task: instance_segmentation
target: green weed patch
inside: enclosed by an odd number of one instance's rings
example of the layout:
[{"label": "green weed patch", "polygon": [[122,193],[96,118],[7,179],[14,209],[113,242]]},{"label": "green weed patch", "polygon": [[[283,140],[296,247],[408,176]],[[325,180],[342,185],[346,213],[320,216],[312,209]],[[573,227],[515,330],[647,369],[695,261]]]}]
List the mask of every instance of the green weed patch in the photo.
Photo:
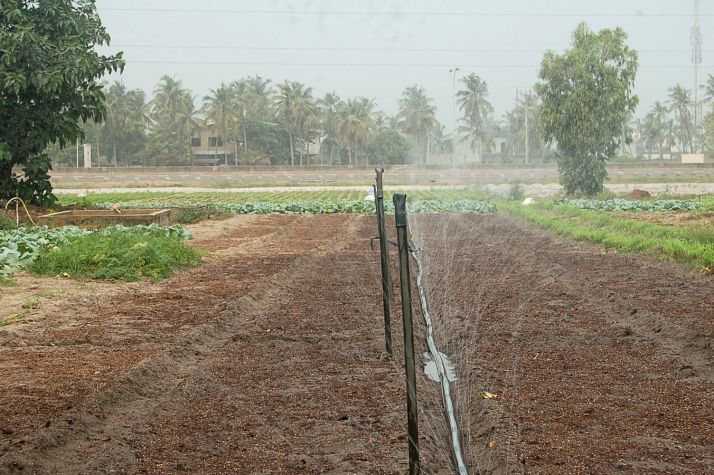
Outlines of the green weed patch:
[{"label": "green weed patch", "polygon": [[585,210],[571,205],[556,205],[551,202],[530,206],[504,202],[500,204],[501,209],[512,215],[525,219],[544,229],[578,240],[602,244],[609,248],[624,252],[639,252],[678,262],[710,272],[714,272],[714,230],[695,227],[671,227],[621,218],[616,213]]},{"label": "green weed patch", "polygon": [[156,281],[170,276],[174,268],[183,268],[196,265],[200,262],[200,253],[184,244],[182,234],[175,228],[123,228],[113,227],[99,232],[73,237],[64,245],[52,248],[38,255],[28,268],[33,272],[45,276],[54,276],[58,275],[80,279],[110,279],[128,281],[135,281],[148,278]]}]

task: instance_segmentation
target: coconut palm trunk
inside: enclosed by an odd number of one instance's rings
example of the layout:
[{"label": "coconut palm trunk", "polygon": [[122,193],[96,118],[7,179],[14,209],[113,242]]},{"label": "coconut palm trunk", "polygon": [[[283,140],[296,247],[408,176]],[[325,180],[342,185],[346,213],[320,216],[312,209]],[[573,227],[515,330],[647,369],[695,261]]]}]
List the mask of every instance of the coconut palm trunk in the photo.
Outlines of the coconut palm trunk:
[{"label": "coconut palm trunk", "polygon": [[294,152],[293,137],[292,132],[289,132],[290,153],[291,161],[291,167],[294,167],[295,163]]}]

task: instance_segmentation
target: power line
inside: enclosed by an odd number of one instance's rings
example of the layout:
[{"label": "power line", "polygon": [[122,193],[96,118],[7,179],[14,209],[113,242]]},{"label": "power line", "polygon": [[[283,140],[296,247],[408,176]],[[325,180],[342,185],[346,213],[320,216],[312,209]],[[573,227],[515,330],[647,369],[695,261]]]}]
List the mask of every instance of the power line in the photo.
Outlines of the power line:
[{"label": "power line", "polygon": [[[174,45],[119,44],[112,44],[111,47],[122,48],[165,49],[237,50],[244,51],[306,51],[313,52],[317,51],[336,52],[421,52],[448,53],[448,52],[459,53],[535,53],[542,54],[546,50],[538,49],[515,49],[481,48],[468,49],[460,48],[354,48],[332,47],[266,47],[246,46],[204,45],[206,46],[196,45],[192,46]],[[653,54],[675,54],[690,53],[690,50],[637,50],[638,53]],[[714,52],[714,50],[702,50],[702,52],[710,53]]]},{"label": "power line", "polygon": [[[198,65],[236,65],[259,66],[285,66],[326,67],[385,67],[389,68],[398,67],[403,67],[446,68],[453,67],[453,63],[445,64],[411,63],[326,63],[270,62],[246,62],[224,61],[195,61],[173,60],[128,60],[128,64],[175,64]],[[486,68],[538,68],[541,64],[460,64],[459,67]],[[692,65],[640,65],[639,69],[689,69],[695,67]],[[714,68],[714,65],[702,66],[700,64],[700,68]]]},{"label": "power line", "polygon": [[[309,15],[326,16],[330,15],[337,16],[387,16],[391,17],[408,16],[444,16],[461,17],[466,16],[477,17],[604,17],[664,18],[683,17],[690,18],[691,14],[665,13],[653,13],[649,14],[644,12],[626,13],[569,13],[547,12],[453,12],[427,11],[351,11],[329,10],[274,10],[252,9],[170,9],[148,8],[100,8],[102,12],[153,13],[222,14],[267,15],[296,15],[305,16]],[[714,14],[701,14],[700,17],[714,17]]]}]

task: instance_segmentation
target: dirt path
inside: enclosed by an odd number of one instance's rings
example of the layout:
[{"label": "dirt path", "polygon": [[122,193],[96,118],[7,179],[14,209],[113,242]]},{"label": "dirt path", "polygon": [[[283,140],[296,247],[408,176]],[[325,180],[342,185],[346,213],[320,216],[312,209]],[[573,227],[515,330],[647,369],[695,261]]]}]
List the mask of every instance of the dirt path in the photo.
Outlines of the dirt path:
[{"label": "dirt path", "polygon": [[202,233],[193,244],[212,252],[206,264],[155,285],[143,284],[120,289],[91,303],[70,298],[55,312],[13,328],[0,345],[0,473],[78,474],[113,473],[402,473],[406,471],[403,377],[398,365],[384,357],[378,256],[368,250],[374,225],[372,217],[346,216],[272,216],[246,220]]},{"label": "dirt path", "polygon": [[[432,216],[421,220],[416,232],[427,263],[431,311],[440,319],[438,338],[461,372],[456,389],[466,448],[472,470],[478,473],[686,473],[693,474],[714,473],[714,277],[690,273],[675,265],[627,255],[605,254],[601,248],[559,239],[523,223],[500,216]],[[495,399],[483,398],[482,390],[495,395]]]}]

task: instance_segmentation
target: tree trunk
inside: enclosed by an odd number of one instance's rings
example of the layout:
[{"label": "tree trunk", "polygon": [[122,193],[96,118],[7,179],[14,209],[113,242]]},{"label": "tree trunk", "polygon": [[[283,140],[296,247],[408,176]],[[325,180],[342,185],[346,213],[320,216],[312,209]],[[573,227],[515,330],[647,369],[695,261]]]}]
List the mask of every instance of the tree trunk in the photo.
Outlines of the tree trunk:
[{"label": "tree trunk", "polygon": [[[303,165],[304,150],[304,146],[301,146],[299,150],[299,166],[302,167]],[[305,144],[304,139],[302,141],[303,145]]]},{"label": "tree trunk", "polygon": [[113,164],[115,168],[117,165],[117,156],[116,143],[113,143]]},{"label": "tree trunk", "polygon": [[248,152],[247,135],[245,118],[244,117],[243,126],[243,130],[244,146],[244,150],[247,155]]},{"label": "tree trunk", "polygon": [[294,156],[294,152],[293,137],[291,132],[289,132],[290,153],[291,161],[291,167],[294,167],[294,161],[295,163]]},{"label": "tree trunk", "polygon": [[329,165],[333,165],[333,160],[334,144],[331,144],[330,147],[329,164]]},{"label": "tree trunk", "polygon": [[424,165],[429,165],[429,155],[431,152],[431,138],[427,134],[426,139],[426,155],[424,155]]}]

